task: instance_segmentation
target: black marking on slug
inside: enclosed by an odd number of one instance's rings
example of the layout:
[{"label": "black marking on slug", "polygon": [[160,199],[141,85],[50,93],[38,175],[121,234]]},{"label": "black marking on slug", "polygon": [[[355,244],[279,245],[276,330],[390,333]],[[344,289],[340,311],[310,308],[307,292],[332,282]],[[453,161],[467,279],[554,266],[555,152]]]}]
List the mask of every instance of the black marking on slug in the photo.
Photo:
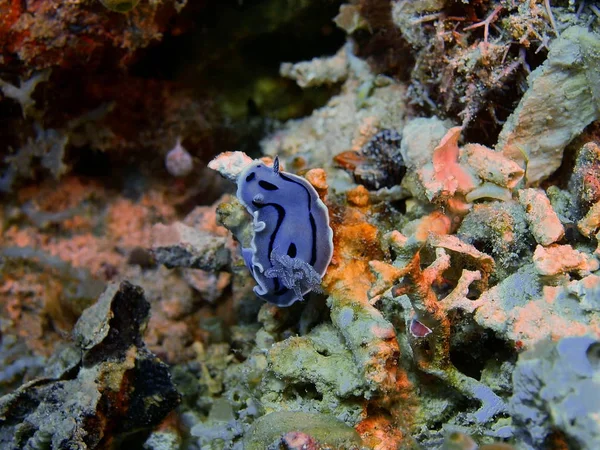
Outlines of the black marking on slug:
[{"label": "black marking on slug", "polygon": [[287,255],[292,258],[296,257],[297,253],[297,249],[295,244],[294,243],[290,243],[290,244],[287,251]]},{"label": "black marking on slug", "polygon": [[266,190],[270,191],[274,191],[280,189],[277,186],[269,182],[262,180],[261,179],[258,183],[260,187]]},{"label": "black marking on slug", "polygon": [[280,173],[280,177],[284,180],[295,184],[299,186],[306,192],[307,196],[307,207],[310,212],[312,209],[312,201],[310,193],[306,187],[300,183],[286,176],[282,173]]},{"label": "black marking on slug", "polygon": [[269,238],[268,255],[270,261],[274,245],[274,242],[276,238],[282,223],[286,215],[285,209],[281,205],[274,203],[257,203],[253,201],[253,205],[258,209],[270,206],[276,209],[278,216],[275,228]]},{"label": "black marking on slug", "polygon": [[311,259],[309,263],[312,267],[315,264],[317,256],[317,247],[316,242],[317,238],[316,233],[316,223],[313,215],[310,211],[309,218],[312,234]]},{"label": "black marking on slug", "polygon": [[256,173],[255,172],[251,172],[246,178],[246,182],[250,182],[251,181],[256,177]]}]

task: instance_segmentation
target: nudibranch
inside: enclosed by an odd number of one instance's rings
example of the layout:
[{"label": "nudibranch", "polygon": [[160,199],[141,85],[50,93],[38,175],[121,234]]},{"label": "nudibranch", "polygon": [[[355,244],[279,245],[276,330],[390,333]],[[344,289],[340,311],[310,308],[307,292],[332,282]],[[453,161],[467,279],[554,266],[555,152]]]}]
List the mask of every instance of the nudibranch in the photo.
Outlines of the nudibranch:
[{"label": "nudibranch", "polygon": [[253,235],[250,248],[242,248],[242,255],[257,284],[254,288],[254,293],[268,302],[281,306],[288,306],[299,300],[311,290],[320,290],[320,282],[333,256],[333,232],[329,224],[328,210],[311,184],[303,178],[280,170],[277,156],[271,168],[261,161],[256,161],[244,169],[239,175],[237,182],[237,197],[253,217]]}]

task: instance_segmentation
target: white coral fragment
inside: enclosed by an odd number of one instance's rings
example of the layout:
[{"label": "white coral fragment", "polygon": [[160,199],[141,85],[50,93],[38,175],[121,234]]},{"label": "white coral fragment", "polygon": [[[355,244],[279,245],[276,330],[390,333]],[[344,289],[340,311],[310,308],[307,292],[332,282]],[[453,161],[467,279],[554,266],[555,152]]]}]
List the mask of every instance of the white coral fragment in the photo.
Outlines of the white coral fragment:
[{"label": "white coral fragment", "polygon": [[490,182],[484,182],[483,184],[477,187],[468,193],[465,197],[466,201],[470,203],[474,202],[478,200],[488,199],[504,201],[510,201],[512,198],[512,194],[510,190],[502,187]]},{"label": "white coral fragment", "polygon": [[35,100],[31,97],[39,83],[48,81],[51,73],[50,70],[46,70],[37,73],[27,80],[21,82],[20,86],[17,87],[1,79],[0,80],[0,88],[5,96],[17,101],[21,106],[23,118],[31,116],[35,109]]},{"label": "white coral fragment", "polygon": [[599,266],[598,260],[587,254],[574,249],[569,245],[553,245],[549,247],[543,247],[538,244],[533,256],[534,265],[538,273],[545,276],[553,276],[575,272],[581,275],[586,275],[593,271],[598,270]]},{"label": "white coral fragment", "polygon": [[293,79],[302,88],[333,84],[344,81],[348,75],[348,61],[346,47],[342,47],[333,57],[315,58],[310,61],[304,61],[296,63],[282,63],[280,67],[280,75],[284,77]]},{"label": "white coral fragment", "polygon": [[557,215],[551,205],[550,201],[544,192],[538,189],[523,189],[518,192],[519,201],[525,209],[527,222],[534,237],[537,243],[546,246],[556,242],[564,236],[564,228]]},{"label": "white coral fragment", "polygon": [[338,15],[333,19],[337,26],[342,29],[348,34],[353,34],[356,30],[368,28],[368,23],[360,14],[360,8],[358,5],[346,4],[341,4]]},{"label": "white coral fragment", "polygon": [[463,153],[460,155],[482,180],[491,182],[505,188],[514,188],[522,178],[524,174],[524,170],[513,160],[480,144],[466,144],[463,148]]},{"label": "white coral fragment", "polygon": [[478,250],[473,246],[460,240],[456,235],[431,235],[428,240],[428,243],[433,247],[437,249],[444,249],[451,253],[459,254],[463,261],[469,261],[478,267],[483,275],[487,276],[491,273],[494,267],[495,263],[492,257]]},{"label": "white coral fragment", "polygon": [[231,181],[236,182],[239,175],[247,166],[253,163],[253,160],[243,152],[237,151],[233,152],[223,152],[213,159],[208,165],[210,169],[218,171],[221,175]]},{"label": "white coral fragment", "polygon": [[429,118],[416,118],[409,120],[402,130],[401,153],[406,165],[408,169],[407,173],[409,174],[417,169],[430,162],[433,152],[451,127],[450,123],[442,120],[434,116]]}]

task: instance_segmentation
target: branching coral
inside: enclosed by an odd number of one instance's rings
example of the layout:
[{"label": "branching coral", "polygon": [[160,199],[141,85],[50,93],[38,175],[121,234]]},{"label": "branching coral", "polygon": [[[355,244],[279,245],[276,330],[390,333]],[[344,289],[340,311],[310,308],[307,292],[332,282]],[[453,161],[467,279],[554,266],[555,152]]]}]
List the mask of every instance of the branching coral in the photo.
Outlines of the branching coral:
[{"label": "branching coral", "polygon": [[0,80],[0,88],[6,97],[10,98],[18,102],[21,107],[23,118],[31,116],[35,113],[35,101],[32,96],[36,88],[39,83],[48,81],[50,74],[50,70],[46,70],[37,73],[30,77],[29,79],[22,81],[19,87],[17,87],[1,79]]},{"label": "branching coral", "polygon": [[63,161],[65,149],[69,139],[67,135],[53,129],[43,130],[40,125],[36,125],[36,135],[35,139],[29,138],[26,144],[22,147],[13,155],[6,157],[5,161],[8,165],[4,172],[0,177],[0,192],[9,192],[12,188],[16,180],[20,178],[29,179],[34,178],[35,174],[35,163],[38,159],[42,168],[48,171],[57,179],[67,171],[67,167]]},{"label": "branching coral", "polygon": [[474,419],[480,423],[489,421],[496,415],[506,410],[504,402],[486,385],[460,372],[450,361],[450,335],[451,323],[448,315],[450,310],[456,307],[454,300],[465,293],[471,283],[481,278],[481,273],[464,271],[455,289],[446,299],[440,301],[432,287],[433,283],[440,280],[444,273],[450,266],[450,255],[438,247],[437,257],[428,267],[422,270],[420,253],[418,251],[409,264],[401,269],[396,269],[394,275],[396,285],[388,291],[392,297],[407,296],[419,322],[432,331],[421,338],[415,336],[410,341],[417,366],[426,373],[436,376],[468,397],[481,402],[481,407],[473,415]]},{"label": "branching coral", "polygon": [[[356,426],[372,447],[395,448],[401,442],[409,443],[403,433],[410,427],[416,402],[407,373],[398,365],[399,349],[395,331],[391,323],[369,302],[368,291],[375,279],[369,270],[369,261],[383,259],[377,228],[368,222],[372,207],[368,199],[356,194],[366,193],[366,189],[361,186],[348,193],[349,205],[335,213],[331,224],[334,230],[334,256],[330,267],[324,279],[324,289],[330,294],[328,298],[332,322],[342,335],[346,346],[351,350],[355,362],[366,384],[365,398],[375,406],[375,411]],[[334,211],[341,207],[336,205]]]}]

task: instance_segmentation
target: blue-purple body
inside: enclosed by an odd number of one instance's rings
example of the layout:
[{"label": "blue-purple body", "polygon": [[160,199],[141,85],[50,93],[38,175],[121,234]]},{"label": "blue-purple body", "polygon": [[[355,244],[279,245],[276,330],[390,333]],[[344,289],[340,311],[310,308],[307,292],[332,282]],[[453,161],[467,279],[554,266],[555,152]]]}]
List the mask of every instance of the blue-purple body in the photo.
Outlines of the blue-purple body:
[{"label": "blue-purple body", "polygon": [[321,278],[325,273],[333,255],[333,232],[329,224],[328,211],[315,190],[305,179],[295,175],[279,171],[277,159],[273,167],[269,167],[259,160],[243,170],[238,179],[237,196],[253,217],[254,233],[250,248],[243,248],[242,252],[245,262],[257,283],[253,291],[268,302],[281,306],[289,306],[309,291],[317,288]]}]

